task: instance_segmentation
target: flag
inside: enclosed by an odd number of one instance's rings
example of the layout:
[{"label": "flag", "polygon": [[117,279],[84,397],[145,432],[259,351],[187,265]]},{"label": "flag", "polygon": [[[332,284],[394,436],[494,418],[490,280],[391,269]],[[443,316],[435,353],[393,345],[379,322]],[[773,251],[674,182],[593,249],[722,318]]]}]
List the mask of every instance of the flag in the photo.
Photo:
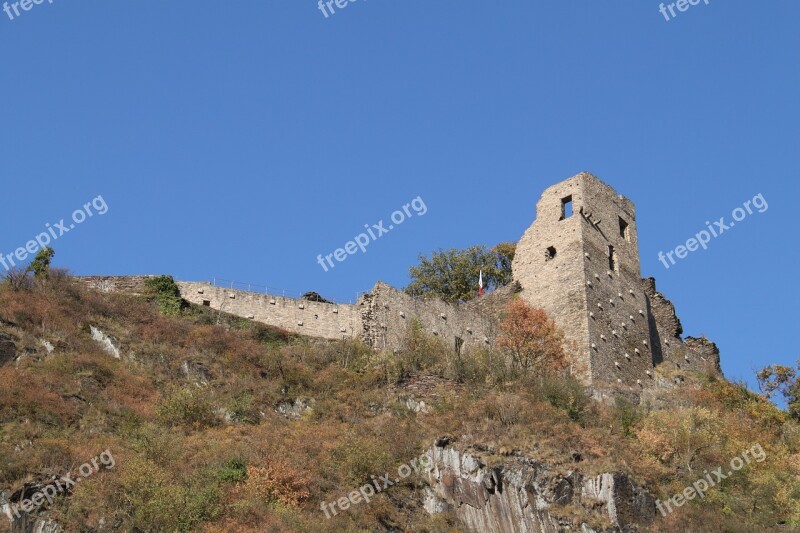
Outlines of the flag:
[{"label": "flag", "polygon": [[479,279],[479,285],[478,294],[480,297],[483,293],[483,285],[482,274],[482,270],[480,270]]}]

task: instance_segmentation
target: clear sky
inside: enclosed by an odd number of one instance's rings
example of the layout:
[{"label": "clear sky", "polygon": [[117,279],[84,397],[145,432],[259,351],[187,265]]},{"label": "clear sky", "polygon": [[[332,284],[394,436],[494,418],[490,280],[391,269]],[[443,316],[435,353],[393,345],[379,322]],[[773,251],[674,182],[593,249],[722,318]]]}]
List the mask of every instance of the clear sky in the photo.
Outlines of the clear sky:
[{"label": "clear sky", "polygon": [[[518,239],[534,219],[536,200],[546,187],[586,169],[636,202],[643,276],[656,276],[659,289],[676,304],[687,335],[707,335],[719,344],[727,377],[752,379],[753,370],[772,362],[791,364],[798,356],[798,223],[800,4],[793,0],[704,0],[667,21],[654,0],[506,0],[497,3],[466,0],[359,0],[325,17],[312,0],[130,2],[118,0],[47,0],[12,18],[0,11],[0,99],[1,253],[8,254],[59,221],[100,194],[108,208],[55,240],[56,264],[79,274],[168,273],[185,280],[232,279],[347,300],[381,280],[402,287],[419,252]],[[706,227],[760,193],[768,204],[667,270],[657,259]],[[317,262],[378,221],[389,227],[391,214],[420,196],[428,212],[414,215],[327,272]]]}]

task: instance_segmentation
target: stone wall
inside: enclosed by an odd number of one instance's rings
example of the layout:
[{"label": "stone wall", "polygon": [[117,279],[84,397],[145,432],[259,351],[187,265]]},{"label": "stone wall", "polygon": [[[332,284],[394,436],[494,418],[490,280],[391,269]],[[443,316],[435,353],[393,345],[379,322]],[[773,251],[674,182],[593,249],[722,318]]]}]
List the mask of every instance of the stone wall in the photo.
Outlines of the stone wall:
[{"label": "stone wall", "polygon": [[653,381],[653,357],[647,298],[642,289],[635,210],[633,203],[593,176],[586,174],[579,181],[583,188],[584,205],[578,207],[583,229],[583,246],[589,322],[592,379],[594,383],[609,383],[631,385],[647,385]]},{"label": "stone wall", "polygon": [[90,288],[104,292],[120,292],[130,294],[143,294],[145,291],[145,280],[158,277],[154,275],[133,275],[131,276],[86,276],[74,278],[78,281],[84,284]]},{"label": "stone wall", "polygon": [[[522,297],[533,306],[544,308],[563,330],[574,348],[574,369],[589,384],[613,383],[644,385],[652,377],[653,359],[651,350],[652,340],[646,296],[641,288],[635,210],[633,204],[591,174],[582,173],[545,190],[537,205],[536,220],[519,242],[513,265],[514,278],[522,285]],[[571,214],[564,207],[571,202]]]},{"label": "stone wall", "polygon": [[494,317],[483,313],[474,307],[446,303],[438,299],[418,299],[379,281],[370,292],[362,296],[356,305],[360,307],[363,331],[363,340],[377,350],[394,350],[399,348],[411,322],[417,320],[424,330],[438,337],[455,350],[478,346],[488,346],[493,344],[495,335]]},{"label": "stone wall", "polygon": [[361,333],[361,322],[358,306],[327,303],[270,295],[214,286],[207,282],[191,282],[177,281],[183,299],[198,305],[205,305],[214,309],[304,335],[328,339],[342,339],[359,337]]},{"label": "stone wall", "polygon": [[[654,279],[641,280],[635,207],[633,203],[591,174],[582,173],[545,189],[536,206],[536,220],[520,239],[512,266],[514,283],[464,304],[449,304],[437,299],[418,299],[380,281],[353,305],[342,305],[268,295],[214,286],[205,282],[177,282],[183,297],[188,301],[304,335],[328,339],[358,338],[377,350],[398,351],[413,321],[455,350],[494,345],[498,321],[509,301],[520,296],[532,306],[543,308],[566,334],[573,372],[587,384],[599,388],[639,388],[655,386],[655,367],[719,373],[719,351],[708,339],[681,339],[682,327],[671,302],[656,290]],[[147,276],[94,276],[80,280],[98,290],[141,293]]]},{"label": "stone wall", "polygon": [[[454,350],[478,346],[491,346],[494,341],[498,312],[520,288],[514,285],[485,295],[468,304],[450,304],[437,299],[422,299],[414,297],[379,281],[369,293],[363,294],[355,304],[338,304],[283,297],[216,286],[206,282],[176,281],[181,296],[189,302],[307,336],[333,340],[358,338],[377,350],[399,350],[411,322],[417,321],[426,332],[438,337]],[[144,293],[144,280],[155,276],[104,276],[77,279],[95,290],[140,294]]]},{"label": "stone wall", "polygon": [[[583,190],[579,175],[553,186],[544,191],[536,206],[535,224],[528,228],[518,243],[512,267],[514,280],[520,283],[522,290],[522,298],[532,306],[543,308],[566,334],[567,340],[573,343],[573,368],[586,382],[591,382],[590,344],[588,330],[587,292],[585,286],[586,275],[582,238],[585,223],[579,213],[579,206],[584,205]],[[562,199],[571,198],[573,213],[569,217],[562,211]]]}]

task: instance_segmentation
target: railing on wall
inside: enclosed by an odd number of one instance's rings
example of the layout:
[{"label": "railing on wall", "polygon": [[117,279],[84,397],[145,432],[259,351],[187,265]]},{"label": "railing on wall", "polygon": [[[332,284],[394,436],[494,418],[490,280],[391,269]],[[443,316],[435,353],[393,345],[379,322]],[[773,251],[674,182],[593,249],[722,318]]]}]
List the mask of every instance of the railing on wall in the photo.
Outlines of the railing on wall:
[{"label": "railing on wall", "polygon": [[[212,286],[234,289],[250,292],[261,293],[273,296],[280,296],[295,299],[300,299],[304,293],[253,283],[241,282],[214,277],[211,282]],[[351,305],[365,292],[358,292],[355,296],[355,300],[342,301],[332,298],[323,297],[327,301],[338,305],[347,304]]]}]

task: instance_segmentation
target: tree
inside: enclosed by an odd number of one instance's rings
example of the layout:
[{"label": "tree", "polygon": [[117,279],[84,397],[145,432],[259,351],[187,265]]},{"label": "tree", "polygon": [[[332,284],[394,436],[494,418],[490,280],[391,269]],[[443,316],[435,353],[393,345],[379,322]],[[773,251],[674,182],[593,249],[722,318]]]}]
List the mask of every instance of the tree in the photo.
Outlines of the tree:
[{"label": "tree", "polygon": [[474,246],[464,249],[452,249],[433,252],[429,258],[423,255],[419,256],[419,265],[410,267],[409,274],[412,281],[405,289],[406,293],[415,296],[430,296],[437,297],[449,302],[467,301],[477,296],[479,273],[483,272],[484,287],[489,290],[504,286],[511,281],[511,263],[516,246],[512,243],[503,243],[490,250],[484,246]]},{"label": "tree", "polygon": [[497,285],[502,286],[506,285],[512,281],[512,263],[515,255],[517,244],[509,242],[504,242],[495,246],[492,250],[497,256],[497,264],[501,277]]},{"label": "tree", "polygon": [[510,352],[513,364],[525,370],[532,369],[539,374],[549,374],[558,373],[568,367],[567,357],[563,348],[564,336],[553,320],[549,318],[543,309],[531,307],[521,299],[515,299],[507,306],[505,315],[499,324],[500,334],[497,339],[497,346],[505,348]]},{"label": "tree", "polygon": [[27,268],[25,272],[32,272],[37,280],[38,279],[46,278],[49,273],[51,261],[55,253],[54,249],[50,247],[43,247],[37,254]]},{"label": "tree", "polygon": [[786,401],[791,416],[800,421],[800,361],[799,359],[797,369],[790,367],[779,365],[772,365],[762,369],[757,375],[757,379],[761,390],[769,398],[776,392],[780,393]]}]

